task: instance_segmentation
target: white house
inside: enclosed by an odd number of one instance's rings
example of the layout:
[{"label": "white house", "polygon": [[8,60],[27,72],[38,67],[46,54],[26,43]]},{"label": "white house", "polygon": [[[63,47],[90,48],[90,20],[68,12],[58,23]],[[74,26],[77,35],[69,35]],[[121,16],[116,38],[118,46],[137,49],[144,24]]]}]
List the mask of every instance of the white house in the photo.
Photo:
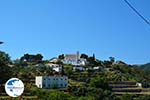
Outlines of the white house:
[{"label": "white house", "polygon": [[62,68],[57,64],[47,63],[49,64],[44,64],[48,67],[51,67],[54,71],[59,72],[63,71],[62,70]]},{"label": "white house", "polygon": [[87,60],[83,58],[80,58],[80,55],[78,51],[76,54],[66,54],[64,60],[62,60],[64,64],[78,65],[78,66],[82,65],[80,66],[85,66],[87,64]]},{"label": "white house", "polygon": [[63,62],[63,63],[68,64],[77,65],[78,64],[78,60],[79,58],[78,54],[66,54],[64,59]]},{"label": "white house", "polygon": [[35,83],[38,88],[50,88],[48,89],[53,88],[66,88],[68,84],[68,77],[66,76],[36,76],[36,82]]}]

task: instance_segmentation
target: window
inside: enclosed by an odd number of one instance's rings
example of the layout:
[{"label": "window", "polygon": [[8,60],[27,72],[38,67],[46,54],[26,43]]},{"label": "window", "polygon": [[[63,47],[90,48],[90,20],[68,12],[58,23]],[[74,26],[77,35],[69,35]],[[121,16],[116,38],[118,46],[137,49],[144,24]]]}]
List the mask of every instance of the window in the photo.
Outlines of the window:
[{"label": "window", "polygon": [[45,83],[44,85],[43,83],[43,87],[46,87]]},{"label": "window", "polygon": [[68,84],[65,84],[65,88],[67,85]]},{"label": "window", "polygon": [[63,84],[60,84],[61,87],[63,87]]}]

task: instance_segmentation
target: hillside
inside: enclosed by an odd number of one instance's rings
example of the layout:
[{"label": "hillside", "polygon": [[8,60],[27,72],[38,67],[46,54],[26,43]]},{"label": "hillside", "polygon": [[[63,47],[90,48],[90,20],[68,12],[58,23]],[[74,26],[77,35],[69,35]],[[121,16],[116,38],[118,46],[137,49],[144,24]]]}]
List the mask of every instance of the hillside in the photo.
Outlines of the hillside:
[{"label": "hillside", "polygon": [[148,64],[144,64],[139,66],[138,67],[146,72],[150,72],[150,63],[146,63]]},{"label": "hillside", "polygon": [[[47,60],[45,61],[43,60],[39,62],[40,61],[27,61],[29,60],[21,61],[11,62],[8,55],[3,52],[0,52],[1,55],[5,55],[5,60],[4,58],[0,56],[0,68],[4,70],[0,70],[1,74],[1,75],[11,77],[16,77],[20,79],[24,82],[25,88],[24,94],[22,95],[27,95],[35,97],[42,100],[96,100],[133,100],[134,97],[137,100],[145,100],[145,94],[149,94],[150,94],[149,89],[150,85],[150,77],[143,71],[140,68],[129,65],[122,61],[116,61],[112,58],[108,60],[103,61],[95,58],[95,56],[90,57],[83,55],[81,56],[89,62],[84,65],[77,66],[82,67],[83,71],[78,69],[74,70],[74,67],[77,67],[76,65],[66,64],[65,64],[59,60],[58,61],[58,62],[53,63]],[[68,84],[66,88],[64,89],[48,89],[40,88],[39,90],[35,84],[35,77],[38,76],[61,76],[59,75],[64,75],[68,77]],[[55,64],[62,68],[64,70],[56,72],[49,66],[46,65]],[[1,93],[6,93],[4,92],[4,85],[7,80],[5,77],[1,77],[1,81],[2,87],[0,90]],[[146,98],[150,98],[150,95],[149,95]],[[59,57],[63,59],[65,57]],[[138,82],[139,86],[136,86]],[[10,63],[11,65],[13,67],[10,67]],[[2,94],[5,95],[7,98],[6,94]],[[118,96],[118,94],[120,95],[122,96]]]}]

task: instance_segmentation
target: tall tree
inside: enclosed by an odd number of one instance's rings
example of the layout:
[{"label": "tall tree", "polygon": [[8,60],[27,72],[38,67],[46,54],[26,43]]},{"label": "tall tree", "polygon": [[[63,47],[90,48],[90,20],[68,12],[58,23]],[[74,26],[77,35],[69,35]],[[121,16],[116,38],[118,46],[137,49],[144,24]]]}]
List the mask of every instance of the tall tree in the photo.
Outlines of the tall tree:
[{"label": "tall tree", "polygon": [[7,79],[8,80],[11,76],[11,70],[9,66],[7,65],[10,64],[11,61],[9,55],[7,53],[0,51],[0,75],[1,73],[0,78],[0,83],[5,83]]},{"label": "tall tree", "polygon": [[62,55],[60,55],[58,56],[59,60],[63,60],[65,57],[63,53]]},{"label": "tall tree", "polygon": [[58,58],[59,59],[58,62],[59,66],[63,67],[62,68],[61,73],[62,77],[64,74],[64,66],[62,61],[65,57],[63,53],[62,55],[59,55]]},{"label": "tall tree", "polygon": [[93,58],[95,62],[95,54],[93,54]]},{"label": "tall tree", "polygon": [[4,52],[0,51],[0,65],[6,65],[10,63],[10,59],[9,55]]}]

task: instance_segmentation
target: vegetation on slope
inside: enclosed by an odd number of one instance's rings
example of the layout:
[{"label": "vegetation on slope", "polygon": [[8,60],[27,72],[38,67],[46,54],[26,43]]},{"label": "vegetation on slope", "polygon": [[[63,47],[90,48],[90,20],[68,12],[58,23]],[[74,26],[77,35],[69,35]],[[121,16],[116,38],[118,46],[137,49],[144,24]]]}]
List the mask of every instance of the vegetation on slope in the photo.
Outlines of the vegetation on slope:
[{"label": "vegetation on slope", "polygon": [[[110,81],[116,82],[121,81],[130,81],[139,82],[143,83],[146,87],[149,87],[150,81],[150,77],[143,71],[138,68],[132,66],[125,63],[121,61],[116,62],[114,58],[110,56],[110,59],[105,61],[101,61],[95,58],[95,56],[90,57],[86,56],[88,55],[82,54],[82,58],[86,58],[89,63],[85,66],[83,67],[87,69],[85,71],[73,70],[74,65],[69,65],[61,63],[59,63],[63,68],[63,74],[68,76],[69,78],[69,84],[66,90],[56,89],[57,90],[39,89],[34,85],[35,76],[42,75],[40,76],[53,75],[61,75],[62,73],[55,72],[49,67],[44,66],[45,62],[43,61],[39,63],[40,62],[14,62],[13,67],[9,67],[9,64],[11,64],[9,56],[4,52],[0,52],[0,62],[1,80],[1,84],[5,84],[6,80],[5,78],[16,77],[20,78],[25,84],[25,92],[29,93],[34,96],[34,95],[38,96],[39,99],[43,100],[47,99],[48,100],[133,100],[134,95],[123,95],[123,96],[119,98],[115,95],[113,93],[111,89],[108,85]],[[148,96],[140,96],[139,99],[135,99],[138,100],[145,100],[150,97]],[[97,66],[100,68],[97,70],[93,70],[94,66],[95,67]],[[61,59],[65,58],[60,56],[60,60]],[[37,66],[33,66],[37,64],[39,65]],[[0,91],[4,92],[3,90]]]}]

